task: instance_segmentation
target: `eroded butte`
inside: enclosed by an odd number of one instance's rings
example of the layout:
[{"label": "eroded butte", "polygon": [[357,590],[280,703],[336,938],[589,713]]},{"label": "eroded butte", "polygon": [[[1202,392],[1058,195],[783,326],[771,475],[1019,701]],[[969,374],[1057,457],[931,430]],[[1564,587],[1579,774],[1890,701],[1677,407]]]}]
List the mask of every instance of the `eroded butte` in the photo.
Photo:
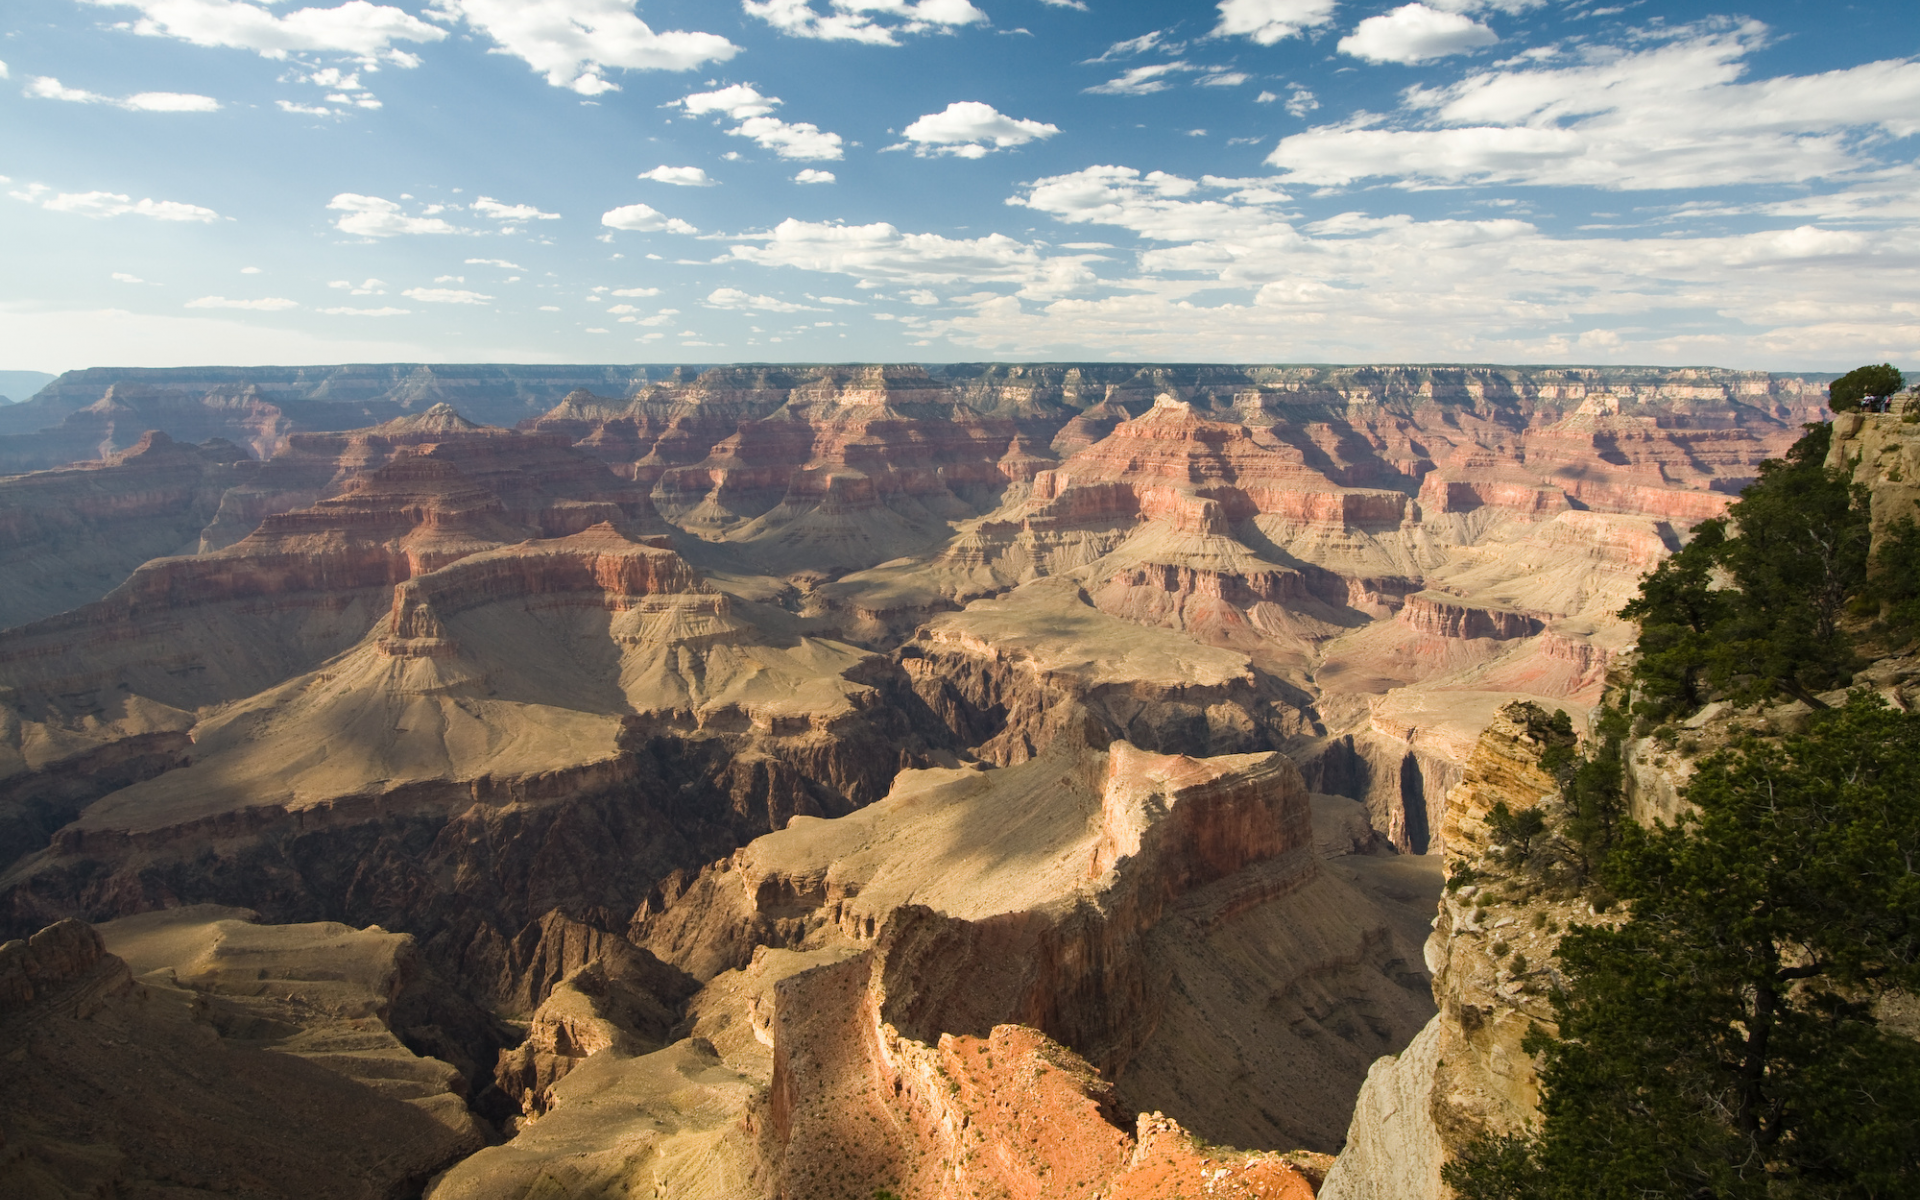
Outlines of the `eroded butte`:
[{"label": "eroded butte", "polygon": [[[56,1195],[122,1185],[313,1195],[319,1160],[344,1194],[786,1196],[1311,1196],[1345,1135],[1371,1061],[1402,1050],[1435,1012],[1420,947],[1439,892],[1446,795],[1500,707],[1517,698],[1582,717],[1631,631],[1612,615],[1695,522],[1717,514],[1823,403],[1818,384],[1756,373],[1653,370],[988,366],[712,369],[383,367],[71,373],[1,421],[0,528],[10,585],[0,616],[0,916],[0,1053],[35,1101],[0,1116],[0,1178]],[[89,1107],[87,1088],[113,1085],[124,1100]]]}]

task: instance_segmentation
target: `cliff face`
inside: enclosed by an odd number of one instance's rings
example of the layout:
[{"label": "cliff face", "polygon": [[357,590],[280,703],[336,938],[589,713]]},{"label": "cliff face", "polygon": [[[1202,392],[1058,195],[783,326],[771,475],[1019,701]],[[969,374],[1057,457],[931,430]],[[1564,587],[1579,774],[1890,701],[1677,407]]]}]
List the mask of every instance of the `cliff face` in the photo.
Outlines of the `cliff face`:
[{"label": "cliff face", "polygon": [[1572,739],[1551,729],[1550,714],[1536,705],[1518,701],[1500,709],[1475,746],[1461,782],[1446,795],[1445,835],[1449,875],[1468,874],[1475,882],[1445,891],[1425,949],[1439,1011],[1402,1053],[1375,1062],[1361,1091],[1343,1149],[1319,1195],[1336,1200],[1438,1200],[1450,1194],[1441,1181],[1441,1168],[1478,1135],[1517,1132],[1536,1117],[1539,1096],[1533,1058],[1520,1047],[1534,1025],[1554,1030],[1547,994],[1553,982],[1552,958],[1560,931],[1573,921],[1592,922],[1596,917],[1583,902],[1555,902],[1534,894],[1520,874],[1501,867],[1485,817],[1497,804],[1521,813],[1555,797],[1557,785],[1539,766],[1546,748]]}]

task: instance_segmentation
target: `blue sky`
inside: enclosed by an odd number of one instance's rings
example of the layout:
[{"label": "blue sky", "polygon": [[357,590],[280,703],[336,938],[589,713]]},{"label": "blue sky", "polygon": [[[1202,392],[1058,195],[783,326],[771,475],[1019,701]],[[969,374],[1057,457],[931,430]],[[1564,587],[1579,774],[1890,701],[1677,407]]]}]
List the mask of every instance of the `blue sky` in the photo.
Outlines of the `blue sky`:
[{"label": "blue sky", "polygon": [[1728,5],[1617,0],[1240,0],[1184,4],[1073,0],[145,0],[9,0],[0,13],[0,368],[391,360],[649,362],[984,359],[1611,362],[1840,370],[1867,360],[1920,365],[1920,6],[1908,1]]}]

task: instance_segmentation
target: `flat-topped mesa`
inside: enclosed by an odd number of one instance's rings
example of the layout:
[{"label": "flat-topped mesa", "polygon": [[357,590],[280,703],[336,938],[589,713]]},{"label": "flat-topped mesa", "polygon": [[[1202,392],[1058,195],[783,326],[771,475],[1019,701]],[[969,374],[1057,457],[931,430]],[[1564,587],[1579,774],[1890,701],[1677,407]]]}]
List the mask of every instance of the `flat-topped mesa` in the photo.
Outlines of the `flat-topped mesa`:
[{"label": "flat-topped mesa", "polygon": [[1459,639],[1492,639],[1503,640],[1526,637],[1541,632],[1545,625],[1539,618],[1514,610],[1474,603],[1438,592],[1422,591],[1407,596],[1397,618],[1421,633],[1436,637]]},{"label": "flat-topped mesa", "polygon": [[1027,508],[1028,528],[1039,530],[1125,517],[1190,519],[1180,512],[1196,498],[1217,503],[1221,520],[1232,523],[1265,514],[1293,523],[1337,527],[1397,527],[1408,517],[1408,500],[1401,492],[1343,487],[1309,464],[1301,451],[1235,423],[1204,419],[1188,403],[1164,394],[1146,414],[1117,424],[1109,436],[1077,453],[1055,469],[1036,474]]},{"label": "flat-topped mesa", "polygon": [[661,536],[635,542],[606,522],[565,538],[531,541],[471,555],[435,571],[410,578],[396,586],[383,651],[396,657],[446,657],[456,652],[456,644],[446,636],[443,619],[478,606],[507,600],[539,598],[540,607],[589,606],[620,614],[647,607],[649,599],[696,609],[715,617],[726,616],[726,597],[712,591]]}]

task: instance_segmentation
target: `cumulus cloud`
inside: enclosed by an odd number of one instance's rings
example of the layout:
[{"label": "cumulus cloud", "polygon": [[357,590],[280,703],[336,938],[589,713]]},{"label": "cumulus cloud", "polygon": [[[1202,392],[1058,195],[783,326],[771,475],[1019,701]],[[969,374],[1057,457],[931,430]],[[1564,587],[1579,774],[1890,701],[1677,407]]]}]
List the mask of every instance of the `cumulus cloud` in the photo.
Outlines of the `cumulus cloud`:
[{"label": "cumulus cloud", "polygon": [[1015,147],[1056,135],[1060,129],[1055,125],[1034,120],[1012,118],[979,101],[955,101],[941,112],[922,115],[903,130],[903,135],[919,154],[948,154],[968,158],[981,158],[993,150]]},{"label": "cumulus cloud", "polygon": [[492,301],[496,297],[468,290],[459,289],[415,287],[404,290],[402,295],[421,302],[470,305],[480,305]]},{"label": "cumulus cloud", "polygon": [[1272,45],[1303,30],[1330,23],[1337,0],[1220,0],[1217,6],[1221,18],[1210,36],[1219,37],[1244,36],[1261,45]]},{"label": "cumulus cloud", "polygon": [[496,42],[504,52],[523,59],[551,85],[591,96],[619,89],[605,74],[608,68],[681,71],[732,58],[740,49],[718,34],[687,31],[655,31],[636,15],[633,0],[435,0],[433,14],[447,20],[461,19]]},{"label": "cumulus cloud", "polygon": [[356,284],[346,280],[331,281],[328,286],[335,289],[347,290],[353,295],[383,295],[388,285],[383,281],[373,278],[369,278],[360,284]]},{"label": "cumulus cloud", "polygon": [[750,84],[735,84],[714,91],[691,94],[671,103],[683,108],[688,115],[695,116],[718,112],[737,120],[769,114],[783,102],[777,98],[762,95]]},{"label": "cumulus cloud", "polygon": [[702,168],[691,166],[677,167],[661,165],[639,175],[640,179],[680,186],[713,186],[716,181],[712,180]]},{"label": "cumulus cloud", "polygon": [[711,292],[705,302],[708,306],[722,309],[749,310],[778,313],[811,312],[827,311],[820,308],[783,301],[767,295],[753,295],[739,289],[724,287]]},{"label": "cumulus cloud", "polygon": [[411,216],[406,214],[400,204],[382,198],[352,193],[339,193],[328,203],[327,208],[344,214],[335,220],[335,228],[345,233],[368,237],[388,237],[409,234],[450,234],[465,232],[436,216]]},{"label": "cumulus cloud", "polygon": [[262,311],[283,311],[299,307],[298,302],[290,299],[274,297],[255,299],[230,299],[219,296],[206,296],[186,302],[185,307],[195,309],[236,309]]},{"label": "cumulus cloud", "polygon": [[826,12],[816,8],[811,0],[743,0],[743,10],[791,36],[825,40],[844,40],[879,45],[899,45],[899,35],[941,31],[988,21],[986,14],[966,0],[831,0]]},{"label": "cumulus cloud", "polygon": [[863,283],[922,285],[995,282],[1017,284],[1027,295],[1054,294],[1091,281],[1092,277],[1077,257],[1045,258],[1037,248],[997,233],[975,239],[953,239],[930,233],[907,233],[886,222],[855,226],[828,222],[809,222],[788,218],[769,232],[752,239],[760,244],[734,244],[725,258],[767,266],[781,266],[853,276]]},{"label": "cumulus cloud", "polygon": [[1119,95],[1147,95],[1166,90],[1170,85],[1167,77],[1177,73],[1194,70],[1191,65],[1181,61],[1147,65],[1127,70],[1121,75],[1100,84],[1084,89],[1087,93]]},{"label": "cumulus cloud", "polygon": [[832,183],[836,181],[836,177],[833,172],[814,168],[804,168],[793,177],[794,181],[801,184],[819,184]]},{"label": "cumulus cloud", "polygon": [[736,84],[716,91],[692,94],[672,103],[681,107],[689,117],[717,113],[738,122],[728,134],[749,138],[783,158],[795,160],[837,160],[843,157],[843,138],[838,134],[821,130],[817,125],[807,122],[790,123],[770,115],[782,102],[779,98],[761,95],[751,84]]},{"label": "cumulus cloud", "polygon": [[1373,62],[1411,64],[1455,54],[1465,53],[1497,43],[1499,39],[1491,29],[1460,13],[1441,11],[1416,2],[1361,21],[1353,33],[1337,43],[1341,52]]},{"label": "cumulus cloud", "polygon": [[345,315],[371,317],[386,317],[410,314],[410,309],[387,306],[376,308],[333,307],[315,310],[320,313],[330,315]]},{"label": "cumulus cloud", "polygon": [[99,7],[136,9],[142,15],[132,23],[133,32],[147,36],[168,37],[203,46],[248,49],[278,60],[298,51],[347,53],[369,62],[384,60],[399,66],[416,66],[419,58],[394,46],[394,42],[432,43],[446,38],[446,32],[395,7],[355,0],[330,8],[306,7],[277,17],[263,5],[233,0],[81,0]]},{"label": "cumulus cloud", "polygon": [[276,100],[276,105],[282,110],[286,112],[304,115],[325,116],[335,116],[340,115],[339,110],[331,109],[318,105],[305,105],[295,102],[284,100]]},{"label": "cumulus cloud", "polygon": [[468,207],[477,215],[504,222],[517,222],[535,220],[560,220],[560,214],[544,212],[531,205],[503,203],[486,196],[480,196]]},{"label": "cumulus cloud", "polygon": [[667,217],[645,204],[633,204],[612,209],[603,214],[601,223],[611,229],[639,232],[668,232],[691,235],[698,232],[697,228],[681,219]]},{"label": "cumulus cloud", "polygon": [[808,122],[789,123],[772,116],[755,116],[744,121],[736,128],[728,131],[730,135],[750,138],[763,148],[772,150],[781,158],[800,160],[840,160],[843,156],[843,140],[839,134],[822,130],[815,124]]},{"label": "cumulus cloud", "polygon": [[509,270],[524,270],[524,268],[507,260],[494,258],[468,258],[464,260],[466,265],[487,265]]},{"label": "cumulus cloud", "polygon": [[145,284],[147,281],[133,274],[120,272],[113,272],[111,278],[116,281],[133,284]]},{"label": "cumulus cloud", "polygon": [[80,103],[106,104],[132,111],[161,112],[213,112],[220,108],[219,102],[211,97],[197,94],[166,92],[143,92],[124,97],[112,97],[80,89],[66,87],[55,77],[35,77],[23,91],[28,97]]},{"label": "cumulus cloud", "polygon": [[656,296],[660,294],[660,289],[653,287],[640,287],[638,288],[612,289],[611,294],[618,297],[640,298]]},{"label": "cumulus cloud", "polygon": [[1205,176],[1198,181],[1160,171],[1143,173],[1132,167],[1105,165],[1041,179],[1028,186],[1027,193],[1008,202],[1042,211],[1064,222],[1118,225],[1150,239],[1179,242],[1260,238],[1286,233],[1290,228],[1271,208],[1290,199],[1264,181]]},{"label": "cumulus cloud", "polygon": [[1508,183],[1629,190],[1803,182],[1858,173],[1880,165],[1873,154],[1877,139],[1920,133],[1920,61],[1893,59],[1815,75],[1779,76],[1744,83],[1745,58],[1765,42],[1765,27],[1751,22],[1727,28],[1677,30],[1666,43],[1629,51],[1598,45],[1582,48],[1578,62],[1565,66],[1505,66],[1477,73],[1447,87],[1410,89],[1391,123],[1372,119],[1312,129],[1283,139],[1266,160],[1300,182],[1333,186],[1381,176],[1414,186]]},{"label": "cumulus cloud", "polygon": [[135,215],[163,221],[209,223],[220,219],[219,213],[209,208],[175,201],[157,201],[147,197],[136,201],[128,195],[103,191],[76,193],[56,193],[44,185],[34,184],[9,192],[14,198],[37,204],[47,210],[99,218]]}]

